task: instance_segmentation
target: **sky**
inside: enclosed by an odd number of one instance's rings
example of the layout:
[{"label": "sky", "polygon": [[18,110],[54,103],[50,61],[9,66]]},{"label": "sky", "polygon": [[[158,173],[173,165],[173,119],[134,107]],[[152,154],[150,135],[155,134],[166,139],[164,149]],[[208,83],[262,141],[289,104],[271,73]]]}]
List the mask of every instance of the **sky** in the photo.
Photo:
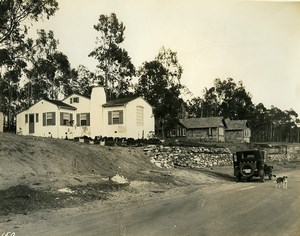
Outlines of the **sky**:
[{"label": "sky", "polygon": [[203,96],[203,90],[214,86],[213,82],[217,78],[224,79],[233,78],[235,82],[242,81],[246,89],[252,96],[253,104],[263,103],[267,109],[273,105],[282,110],[294,109],[300,116],[300,2],[246,1],[152,0],[58,0],[59,9],[52,18],[34,25],[31,30],[41,29],[52,30],[59,41],[59,50],[66,54],[73,68],[83,65],[94,72],[97,61],[87,56],[96,46],[97,31],[93,29],[93,25],[97,24],[100,14],[109,15],[116,12],[117,17],[125,26],[125,39],[121,46],[127,51],[134,65],[139,68],[143,62],[155,59],[161,47],[169,48],[177,53],[178,59],[183,68],[183,73],[181,81],[192,93],[192,97]]}]

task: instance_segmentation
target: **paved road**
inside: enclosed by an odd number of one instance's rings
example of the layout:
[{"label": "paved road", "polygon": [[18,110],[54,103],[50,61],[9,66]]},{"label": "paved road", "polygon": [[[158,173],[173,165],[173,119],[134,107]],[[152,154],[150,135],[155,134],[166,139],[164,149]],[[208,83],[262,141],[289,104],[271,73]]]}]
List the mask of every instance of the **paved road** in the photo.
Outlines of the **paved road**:
[{"label": "paved road", "polygon": [[[294,171],[288,173],[289,179],[289,183],[288,190],[276,189],[273,181],[266,181],[265,183],[253,182],[236,183],[232,182],[216,187],[209,187],[186,195],[158,201],[141,202],[134,205],[124,206],[116,205],[111,209],[101,210],[97,210],[73,216],[63,220],[58,217],[56,220],[42,230],[36,232],[36,235],[129,235],[144,236],[153,235],[157,236],[164,235],[200,235],[216,236],[253,235],[292,236],[300,235],[300,172]],[[35,235],[32,231],[30,235]]]}]

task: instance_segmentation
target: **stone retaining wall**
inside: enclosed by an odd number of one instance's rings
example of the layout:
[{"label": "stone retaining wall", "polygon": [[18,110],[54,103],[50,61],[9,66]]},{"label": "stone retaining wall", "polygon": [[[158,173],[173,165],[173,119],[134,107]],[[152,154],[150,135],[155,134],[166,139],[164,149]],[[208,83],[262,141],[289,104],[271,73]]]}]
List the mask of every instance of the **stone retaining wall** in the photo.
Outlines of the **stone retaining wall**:
[{"label": "stone retaining wall", "polygon": [[156,146],[152,145],[145,147],[144,152],[150,157],[150,161],[160,168],[173,168],[175,165],[187,167],[208,167],[219,166],[232,165],[232,154],[228,148],[216,148],[194,147],[174,147]]},{"label": "stone retaining wall", "polygon": [[[227,148],[218,148],[196,147],[183,147],[177,146],[171,147],[159,145],[149,145],[143,151],[150,157],[150,161],[160,168],[174,168],[174,165],[197,168],[203,167],[224,166],[228,166],[233,165],[232,156],[231,151]],[[291,161],[300,161],[300,145],[291,145],[283,147],[269,147],[262,148],[267,151],[267,156],[266,161],[269,162],[280,161],[278,162]]]},{"label": "stone retaining wall", "polygon": [[283,161],[300,160],[300,146],[298,145],[291,145],[287,146],[282,146],[282,148],[278,147],[274,148],[274,147],[269,148],[265,148],[265,149],[267,153],[267,159],[270,161]]}]

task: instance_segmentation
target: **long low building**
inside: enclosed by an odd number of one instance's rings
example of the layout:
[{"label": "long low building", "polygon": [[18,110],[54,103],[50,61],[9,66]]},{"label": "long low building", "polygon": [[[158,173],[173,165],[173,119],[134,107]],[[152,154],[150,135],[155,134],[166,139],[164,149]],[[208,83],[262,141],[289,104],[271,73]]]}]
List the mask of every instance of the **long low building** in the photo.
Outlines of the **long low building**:
[{"label": "long low building", "polygon": [[18,134],[35,136],[72,139],[76,137],[88,136],[93,138],[97,136],[108,137],[131,138],[149,138],[154,131],[154,122],[153,109],[151,105],[141,97],[133,97],[106,101],[106,95],[103,87],[94,87],[90,97],[86,97],[78,94],[73,94],[60,101],[56,100],[42,99],[27,109],[17,114],[17,132]]},{"label": "long low building", "polygon": [[169,136],[174,137],[190,139],[197,140],[205,142],[220,142],[243,143],[249,143],[251,136],[251,130],[249,124],[247,120],[235,120],[225,119],[222,117],[203,117],[199,118],[180,119],[175,128],[170,132]]}]

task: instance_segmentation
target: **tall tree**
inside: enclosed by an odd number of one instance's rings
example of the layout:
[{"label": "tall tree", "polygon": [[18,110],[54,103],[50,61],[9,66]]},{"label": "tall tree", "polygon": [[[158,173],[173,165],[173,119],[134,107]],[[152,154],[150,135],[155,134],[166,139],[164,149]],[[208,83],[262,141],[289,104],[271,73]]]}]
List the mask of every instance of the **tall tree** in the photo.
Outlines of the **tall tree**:
[{"label": "tall tree", "polygon": [[172,51],[171,49],[167,49],[163,46],[159,51],[158,56],[157,54],[156,60],[160,62],[166,70],[166,74],[169,87],[176,86],[180,87],[180,89],[183,89],[183,86],[181,84],[181,78],[183,71],[183,67],[179,64],[178,60],[177,53]]},{"label": "tall tree", "polygon": [[89,70],[84,66],[82,65],[78,65],[80,66],[76,69],[72,69],[71,72],[70,76],[69,85],[67,89],[66,94],[69,95],[73,93],[77,93],[85,96],[89,96],[91,94],[92,88],[94,84],[97,79],[94,73]]},{"label": "tall tree", "polygon": [[28,43],[30,46],[31,50],[28,54],[32,67],[27,71],[28,83],[25,87],[28,91],[28,96],[31,103],[36,101],[42,98],[57,99],[61,96],[67,94],[69,85],[70,69],[71,71],[70,64],[66,55],[61,52],[57,50],[58,40],[56,40],[52,31],[46,32],[43,30],[38,30],[38,37],[35,41],[29,40]]},{"label": "tall tree", "polygon": [[135,74],[135,68],[131,61],[127,51],[120,46],[124,39],[124,35],[125,27],[122,22],[118,20],[115,13],[108,16],[104,15],[100,15],[98,22],[98,24],[94,25],[94,29],[99,32],[100,36],[101,37],[97,37],[96,48],[88,56],[93,57],[98,60],[99,64],[97,66],[100,75],[98,76],[99,80],[97,82],[105,87],[110,98],[118,97],[127,95],[131,86],[132,76],[136,75]]},{"label": "tall tree", "polygon": [[262,103],[258,103],[260,104],[255,105],[252,114],[248,117],[251,129],[251,135],[252,141],[261,142],[263,142],[268,141],[269,135],[270,120],[268,115],[267,114],[267,109]]},{"label": "tall tree", "polygon": [[37,21],[44,16],[48,18],[53,15],[58,8],[58,4],[56,0],[2,0],[0,2],[0,44],[2,48],[4,44],[9,44],[13,41],[18,42],[23,42],[24,37],[27,33],[27,29],[28,25],[22,24],[26,21]]},{"label": "tall tree", "polygon": [[34,0],[0,0],[0,86],[1,90],[0,95],[0,108],[4,113],[8,120],[6,128],[10,130],[13,125],[13,118],[18,105],[19,83],[27,62],[27,58],[25,57],[26,45],[25,39],[27,34],[28,26],[30,23],[35,22],[44,17],[48,18],[53,15],[58,8],[58,4],[56,0],[42,0],[38,1]]},{"label": "tall tree", "polygon": [[204,113],[203,109],[204,101],[202,98],[198,97],[195,97],[190,100],[187,101],[188,117],[191,118],[196,118],[203,117],[203,113]]},{"label": "tall tree", "polygon": [[207,114],[217,116],[215,115],[221,116],[232,119],[247,119],[254,109],[251,96],[246,90],[241,81],[236,84],[231,77],[226,80],[215,79],[214,83],[214,87],[206,90],[204,97],[204,105],[206,110],[208,111]]},{"label": "tall tree", "polygon": [[218,96],[216,92],[216,88],[215,87],[211,87],[210,89],[205,88],[204,92],[203,105],[202,110],[203,108],[203,117],[219,116],[219,106],[220,102]]},{"label": "tall tree", "polygon": [[182,68],[178,62],[177,58],[177,54],[169,49],[167,50],[162,48],[155,60],[148,62],[144,62],[138,73],[139,78],[135,88],[136,93],[143,96],[154,108],[154,113],[157,124],[156,125],[156,129],[157,133],[164,136],[175,124],[178,118],[182,118],[184,115],[183,106],[184,102],[182,98],[180,98],[185,88],[180,82],[182,72]]}]

